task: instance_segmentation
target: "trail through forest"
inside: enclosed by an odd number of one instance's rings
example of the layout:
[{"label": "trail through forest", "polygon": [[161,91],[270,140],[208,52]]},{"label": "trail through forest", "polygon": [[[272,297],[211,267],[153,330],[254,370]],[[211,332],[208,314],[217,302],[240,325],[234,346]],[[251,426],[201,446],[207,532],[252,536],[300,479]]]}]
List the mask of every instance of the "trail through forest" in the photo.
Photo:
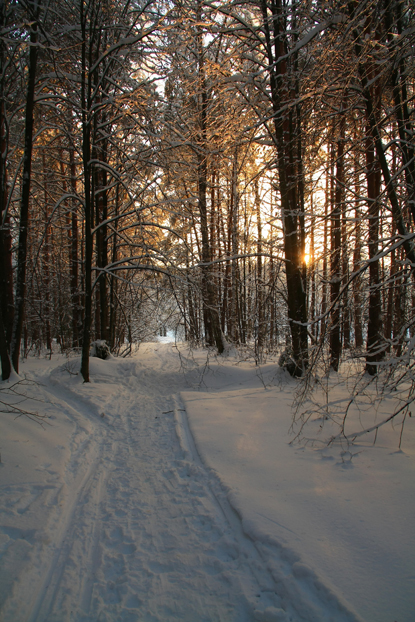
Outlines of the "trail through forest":
[{"label": "trail through forest", "polygon": [[[89,622],[215,622],[269,622],[354,621],[362,619],[326,585],[312,578],[311,569],[284,554],[284,547],[257,541],[230,504],[229,489],[224,486],[215,472],[203,465],[195,446],[179,391],[206,387],[207,375],[197,362],[179,357],[172,344],[147,344],[132,359],[91,360],[92,383],[83,384],[79,375],[73,375],[79,360],[29,360],[25,373],[39,383],[37,410],[49,417],[43,428],[24,418],[2,419],[2,448],[0,526],[1,561],[0,578],[0,621],[5,622]],[[215,377],[209,381],[229,387],[237,378],[245,386],[262,385],[258,374],[232,366]]]},{"label": "trail through forest", "polygon": [[[65,620],[174,621],[252,620],[255,600],[260,599],[272,605],[275,586],[252,543],[234,525],[237,521],[223,495],[215,496],[212,478],[199,462],[183,452],[175,432],[175,413],[180,406],[174,396],[181,384],[186,384],[177,366],[177,359],[165,358],[156,348],[143,366],[135,360],[128,360],[117,366],[101,364],[100,382],[104,384],[105,403],[88,403],[61,385],[62,369],[47,380],[48,371],[42,378],[47,394],[75,424],[75,433],[71,440],[74,451],[65,469],[62,483],[55,480],[56,472],[48,472],[56,487],[50,486],[46,505],[48,525],[35,523],[27,537],[36,551],[31,552],[32,563],[14,588],[14,597],[7,600],[1,620],[60,621]],[[17,512],[29,522],[32,508],[38,499],[39,485],[27,484]],[[24,529],[16,527],[7,534],[18,539]],[[92,391],[95,398],[104,395],[94,385]]]},{"label": "trail through forest", "polygon": [[[38,552],[34,562],[2,616],[3,620],[101,620],[137,621],[152,620],[251,620],[250,604],[258,591],[269,590],[272,599],[272,581],[255,556],[254,547],[240,534],[236,534],[212,492],[209,475],[202,467],[185,458],[176,436],[174,414],[177,405],[174,399],[181,373],[171,367],[171,360],[166,360],[154,349],[151,368],[129,359],[117,367],[117,375],[113,364],[100,381],[105,384],[106,404],[97,404],[95,409],[61,386],[58,374],[45,389],[76,424],[76,433],[71,443],[79,444],[66,467],[65,482],[53,495],[48,508],[54,516],[47,532],[51,542],[46,546],[36,537],[45,527],[35,524],[31,539]],[[25,513],[29,513],[34,489],[28,484]]]}]

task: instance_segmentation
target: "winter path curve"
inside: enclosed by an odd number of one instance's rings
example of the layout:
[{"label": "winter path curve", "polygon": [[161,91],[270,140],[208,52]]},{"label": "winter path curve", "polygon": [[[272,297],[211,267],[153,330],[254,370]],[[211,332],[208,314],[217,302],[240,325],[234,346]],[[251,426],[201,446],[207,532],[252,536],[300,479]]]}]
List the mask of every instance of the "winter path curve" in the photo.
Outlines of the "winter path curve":
[{"label": "winter path curve", "polygon": [[[78,374],[79,361],[27,363],[26,374],[41,384],[38,389],[43,410],[52,425],[39,432],[39,426],[22,418],[9,429],[7,447],[24,447],[18,458],[6,452],[0,472],[0,490],[3,502],[0,506],[0,622],[348,622],[358,620],[321,586],[298,588],[291,563],[279,550],[259,545],[244,534],[241,521],[230,505],[227,495],[216,474],[201,464],[178,393],[203,386],[203,366],[179,354],[172,344],[146,344],[130,359],[91,360],[91,383],[83,384]],[[253,381],[262,384],[253,371]]]},{"label": "winter path curve", "polygon": [[[3,622],[60,622],[64,621],[173,622],[249,621],[261,618],[260,610],[269,610],[275,599],[275,586],[252,543],[233,524],[238,522],[226,502],[212,475],[205,470],[187,443],[177,390],[189,386],[180,370],[180,363],[171,345],[143,346],[142,356],[128,360],[92,361],[92,383],[83,386],[79,378],[70,374],[76,365],[65,364],[57,369],[47,368],[37,379],[43,383],[44,397],[54,404],[56,426],[64,415],[73,422],[69,456],[61,472],[49,486],[51,493],[40,510],[29,503],[25,510],[26,522],[33,510],[34,533],[29,536],[30,551],[10,593],[5,597],[0,618]],[[28,483],[23,493],[29,498],[33,490]],[[176,429],[183,440],[180,445]]]}]

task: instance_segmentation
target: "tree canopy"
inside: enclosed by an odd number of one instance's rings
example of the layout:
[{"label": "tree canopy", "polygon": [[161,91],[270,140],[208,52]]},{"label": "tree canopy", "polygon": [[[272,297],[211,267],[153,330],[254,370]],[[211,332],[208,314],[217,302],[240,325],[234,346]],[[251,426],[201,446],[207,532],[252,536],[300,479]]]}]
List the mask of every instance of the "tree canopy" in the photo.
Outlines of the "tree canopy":
[{"label": "tree canopy", "polygon": [[113,353],[127,353],[133,344],[168,329],[190,342],[215,348],[221,355],[230,344],[252,348],[258,363],[270,352],[284,351],[280,361],[292,375],[308,379],[331,370],[337,373],[343,360],[361,361],[360,372],[371,379],[386,371],[389,378],[412,380],[414,319],[415,141],[414,137],[415,23],[413,3],[403,0],[318,2],[298,0],[216,1],[2,0],[0,7],[0,349],[3,380],[19,369],[19,357],[31,351],[79,349],[82,354],[81,376],[88,382],[90,341],[105,340]]}]

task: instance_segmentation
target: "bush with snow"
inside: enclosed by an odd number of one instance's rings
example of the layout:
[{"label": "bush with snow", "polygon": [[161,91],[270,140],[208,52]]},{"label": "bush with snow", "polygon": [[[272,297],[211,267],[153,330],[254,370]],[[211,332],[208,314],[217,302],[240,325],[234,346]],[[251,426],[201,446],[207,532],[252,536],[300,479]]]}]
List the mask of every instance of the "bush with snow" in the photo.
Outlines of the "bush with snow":
[{"label": "bush with snow", "polygon": [[91,343],[91,356],[104,360],[107,360],[111,355],[109,346],[105,340],[97,340]]}]

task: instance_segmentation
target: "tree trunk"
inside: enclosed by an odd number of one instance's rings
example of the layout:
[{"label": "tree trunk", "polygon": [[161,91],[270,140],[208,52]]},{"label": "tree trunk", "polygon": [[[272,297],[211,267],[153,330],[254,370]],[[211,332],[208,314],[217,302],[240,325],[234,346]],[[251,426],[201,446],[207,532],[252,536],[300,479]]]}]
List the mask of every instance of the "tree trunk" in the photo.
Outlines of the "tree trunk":
[{"label": "tree trunk", "polygon": [[[392,48],[396,41],[398,59],[394,59],[392,75],[393,89],[393,97],[398,128],[399,140],[399,147],[401,152],[406,185],[408,207],[415,225],[415,149],[413,141],[414,131],[414,127],[411,121],[411,114],[408,103],[409,102],[407,82],[407,69],[405,61],[406,53],[402,50],[401,46],[403,26],[401,3],[396,2],[385,1],[385,13],[386,31],[388,34],[388,41]],[[394,38],[393,27],[395,24],[398,37]]]},{"label": "tree trunk", "polygon": [[[204,313],[206,335],[209,345],[215,345],[220,355],[224,352],[224,347],[215,288],[211,273],[211,252],[209,240],[209,227],[207,211],[207,118],[208,98],[204,66],[204,54],[201,28],[198,23],[197,30],[198,60],[199,94],[200,101],[199,134],[199,141],[197,159],[197,172],[198,204],[200,219],[201,234],[202,282]],[[198,15],[201,11],[201,6],[198,2]]]},{"label": "tree trunk", "polygon": [[202,154],[198,159],[198,203],[200,218],[202,245],[202,281],[204,316],[207,341],[209,345],[216,345],[219,354],[223,353],[224,348],[216,299],[214,284],[211,274],[210,257],[211,253],[210,249],[209,238],[206,197],[207,183],[207,174],[206,159]]},{"label": "tree trunk", "polygon": [[304,259],[302,255],[302,241],[305,235],[302,229],[303,215],[301,211],[301,168],[302,154],[297,152],[300,129],[297,125],[300,117],[297,109],[293,112],[288,105],[292,99],[288,83],[289,69],[287,61],[287,50],[284,43],[286,31],[283,14],[284,10],[280,0],[272,3],[271,7],[272,15],[268,14],[267,4],[265,0],[261,0],[261,5],[268,63],[268,70],[274,118],[275,142],[277,153],[277,161],[283,226],[284,248],[286,267],[288,319],[290,328],[292,356],[294,363],[289,372],[296,376],[302,376],[308,364],[308,340],[306,286],[304,279]]},{"label": "tree trunk", "polygon": [[[370,74],[367,67],[362,60],[363,56],[361,38],[359,33],[356,28],[353,31],[355,55],[358,61],[358,71],[360,80],[363,99],[366,110],[366,116],[376,151],[376,154],[382,174],[388,198],[392,209],[392,214],[399,234],[403,240],[402,244],[406,257],[415,266],[415,251],[413,243],[408,237],[408,233],[405,221],[400,205],[394,182],[391,175],[388,161],[385,152],[376,115],[376,108],[374,104],[372,92],[370,85]],[[352,19],[354,17],[353,13],[357,6],[357,2],[349,2],[349,12]]]},{"label": "tree trunk", "polygon": [[326,334],[327,322],[326,315],[328,307],[328,245],[329,229],[328,225],[329,219],[329,208],[331,204],[331,185],[334,174],[334,147],[329,142],[327,146],[327,151],[330,156],[330,161],[328,170],[326,171],[325,188],[324,217],[323,240],[323,247],[324,251],[322,271],[322,278],[323,282],[322,287],[321,312],[322,318],[320,328],[320,334],[322,339],[324,339]]},{"label": "tree trunk", "polygon": [[81,329],[80,314],[80,302],[78,278],[78,217],[77,213],[78,203],[76,198],[77,194],[76,166],[74,154],[74,148],[72,143],[69,148],[69,163],[70,169],[71,191],[73,197],[71,201],[71,227],[70,250],[70,289],[71,293],[72,333],[72,347],[76,348],[80,346],[81,339],[80,336]]},{"label": "tree trunk", "polygon": [[[341,207],[341,244],[342,266],[342,278],[347,282],[349,278],[349,249],[347,220],[347,216],[345,196],[345,190],[343,186],[343,193]],[[348,289],[343,292],[342,299],[342,307],[341,311],[342,319],[342,340],[344,349],[350,349],[350,305],[349,294]]]},{"label": "tree trunk", "polygon": [[84,2],[81,0],[82,54],[81,90],[82,110],[82,148],[84,195],[84,228],[85,236],[84,277],[85,281],[84,294],[84,319],[82,349],[81,374],[85,382],[89,382],[89,353],[91,337],[92,311],[92,268],[93,240],[92,231],[93,203],[91,195],[91,122],[89,116],[91,109],[90,95],[91,91],[91,76],[89,70],[87,75],[87,64],[86,47],[87,43],[86,24],[86,16],[84,16]]},{"label": "tree trunk", "polygon": [[[358,155],[356,155],[354,163],[355,187],[356,204],[355,205],[355,228],[354,241],[353,264],[353,272],[357,272],[361,266],[361,236],[362,224],[361,222],[362,216],[359,204],[359,196],[361,195],[359,173],[360,164]],[[360,275],[353,280],[353,299],[355,347],[359,349],[363,347],[362,312],[362,294],[361,289],[362,285]]]},{"label": "tree trunk", "polygon": [[43,288],[45,305],[44,303],[44,313],[43,320],[45,332],[46,347],[49,351],[50,358],[52,354],[52,345],[50,321],[50,286],[49,263],[49,213],[48,204],[49,200],[48,183],[48,174],[46,168],[46,164],[45,149],[43,149],[42,156],[42,160],[44,184],[44,213],[45,231],[43,245]]},{"label": "tree trunk", "polygon": [[[114,349],[116,341],[117,309],[117,302],[118,280],[112,273],[110,280],[110,305],[109,328],[109,342],[111,351]],[[116,189],[114,215],[115,219],[113,225],[113,236],[111,256],[111,261],[114,265],[118,258],[118,238],[117,234],[118,230],[118,219],[120,200],[121,185],[117,183]]]},{"label": "tree trunk", "polygon": [[255,208],[257,224],[257,268],[256,291],[257,326],[256,349],[256,358],[260,359],[262,355],[262,350],[264,346],[265,334],[265,323],[264,319],[265,315],[264,311],[264,284],[262,258],[262,227],[260,199],[259,192],[258,179],[255,179],[254,186],[254,190]]},{"label": "tree trunk", "polygon": [[369,128],[366,146],[367,186],[369,223],[368,230],[369,272],[369,302],[367,338],[366,371],[371,375],[376,375],[378,368],[378,364],[384,356],[382,329],[382,310],[380,286],[379,261],[375,260],[379,250],[379,199],[381,187],[380,171],[375,156],[375,149]]},{"label": "tree trunk", "polygon": [[330,289],[330,295],[332,311],[331,316],[330,339],[330,365],[333,370],[337,372],[339,367],[341,352],[341,315],[340,311],[341,307],[339,297],[341,285],[341,222],[342,206],[344,199],[344,150],[345,116],[341,111],[340,128],[340,134],[337,143],[335,188],[331,219],[331,266]]},{"label": "tree trunk", "polygon": [[[14,316],[10,350],[12,363],[17,374],[19,369],[19,362],[20,344],[22,332],[25,302],[27,245],[29,220],[29,211],[32,155],[33,139],[35,84],[38,51],[37,42],[38,37],[36,20],[30,26],[30,43],[28,70],[28,81],[26,103],[25,128],[25,141],[23,161],[22,195],[21,194],[18,250]],[[35,11],[38,16],[39,4]]]},{"label": "tree trunk", "polygon": [[[12,368],[10,358],[10,344],[13,321],[13,284],[12,261],[12,243],[10,218],[7,208],[8,199],[7,182],[7,137],[5,115],[3,81],[0,77],[0,357],[2,372],[2,379],[7,380],[10,376]],[[0,41],[0,72],[2,76],[4,63],[3,54],[3,42]],[[4,18],[5,2],[0,9],[0,26],[4,26]]]},{"label": "tree trunk", "polygon": [[231,264],[231,278],[230,301],[230,315],[232,323],[232,329],[230,333],[231,339],[233,343],[240,343],[240,312],[238,285],[238,277],[239,275],[237,253],[238,255],[238,230],[239,208],[238,175],[238,150],[235,149],[233,164],[232,177],[231,205],[230,232],[230,252],[232,257]]}]

